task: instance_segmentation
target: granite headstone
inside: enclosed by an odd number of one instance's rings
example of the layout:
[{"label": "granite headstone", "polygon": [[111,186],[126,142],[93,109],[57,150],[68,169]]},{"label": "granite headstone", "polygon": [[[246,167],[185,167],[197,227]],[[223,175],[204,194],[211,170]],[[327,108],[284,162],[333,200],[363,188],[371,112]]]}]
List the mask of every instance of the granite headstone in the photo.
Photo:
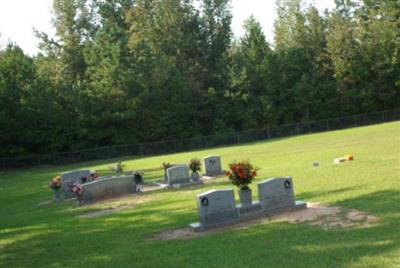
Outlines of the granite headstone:
[{"label": "granite headstone", "polygon": [[135,181],[133,175],[127,176],[117,176],[103,179],[87,183],[82,185],[83,191],[81,197],[83,202],[90,202],[102,200],[109,198],[116,197],[128,194],[133,194],[137,192]]},{"label": "granite headstone", "polygon": [[238,211],[235,204],[234,193],[232,189],[226,190],[213,190],[197,195],[197,203],[200,220],[201,225],[205,227],[234,221],[238,218]]},{"label": "granite headstone", "polygon": [[71,198],[76,197],[74,193],[70,191],[70,186],[74,183],[78,183],[82,184],[81,178],[86,178],[86,182],[90,182],[92,179],[90,170],[74,170],[76,171],[71,171],[63,173],[61,176],[61,183],[64,195],[64,198]]},{"label": "granite headstone", "polygon": [[191,179],[190,178],[189,171],[189,167],[186,165],[176,165],[172,167],[171,167],[166,170],[167,176],[167,181],[170,186],[175,184],[184,183],[189,183]]},{"label": "granite headstone", "polygon": [[287,208],[291,208],[295,206],[294,192],[293,185],[291,177],[284,177],[280,178],[274,178],[266,180],[257,184],[258,186],[258,191],[259,201],[261,205],[264,210],[274,210]]},{"label": "granite headstone", "polygon": [[214,176],[223,174],[222,168],[221,165],[221,160],[219,156],[212,155],[210,156],[204,157],[203,159],[205,171],[205,176]]}]

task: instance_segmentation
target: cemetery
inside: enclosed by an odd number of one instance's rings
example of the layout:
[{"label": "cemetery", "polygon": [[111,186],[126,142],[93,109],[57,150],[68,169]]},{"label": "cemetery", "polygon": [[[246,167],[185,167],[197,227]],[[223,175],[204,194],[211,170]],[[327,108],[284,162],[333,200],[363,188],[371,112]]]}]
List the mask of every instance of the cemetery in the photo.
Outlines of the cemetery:
[{"label": "cemetery", "polygon": [[0,0],[0,268],[63,268],[124,268],[276,268],[400,268],[400,0],[30,0]]},{"label": "cemetery", "polygon": [[[355,262],[363,266],[396,267],[400,250],[398,233],[400,233],[398,204],[400,191],[395,169],[399,162],[399,150],[393,150],[393,144],[400,129],[398,122],[381,125],[316,134],[252,144],[141,158],[115,159],[107,162],[55,167],[32,170],[11,171],[0,173],[0,205],[1,225],[0,234],[0,267],[31,266],[35,267],[58,266],[129,266],[133,261],[140,267],[170,267],[172,262],[176,267],[205,267],[213,260],[218,267],[296,267],[329,266],[329,259],[339,256],[338,266],[350,266]],[[77,260],[60,254],[53,258],[49,250],[54,248],[80,256]],[[342,154],[346,163],[338,165],[331,161]],[[347,146],[334,147],[333,141]],[[230,254],[240,247],[240,254]],[[23,250],[24,254],[17,258],[13,258]],[[282,251],[288,258],[279,258]],[[254,253],[262,258],[250,258]],[[79,254],[84,248],[85,256]]]}]

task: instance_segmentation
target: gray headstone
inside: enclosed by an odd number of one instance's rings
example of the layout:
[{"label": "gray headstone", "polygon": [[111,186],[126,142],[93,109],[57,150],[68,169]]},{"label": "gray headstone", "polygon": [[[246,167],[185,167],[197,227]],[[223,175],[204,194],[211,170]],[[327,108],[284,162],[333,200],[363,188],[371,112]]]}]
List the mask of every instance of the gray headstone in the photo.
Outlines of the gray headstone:
[{"label": "gray headstone", "polygon": [[136,193],[136,185],[134,180],[133,176],[117,176],[103,179],[84,184],[82,186],[83,190],[81,198],[85,202],[91,202],[124,195]]},{"label": "gray headstone", "polygon": [[258,194],[261,205],[264,210],[273,210],[293,207],[295,206],[294,193],[293,185],[291,177],[285,177],[281,178],[274,178],[266,180],[262,182],[258,183]]},{"label": "gray headstone", "polygon": [[213,190],[197,195],[197,203],[200,221],[203,226],[207,226],[219,224],[232,221],[238,219],[238,211],[235,204],[233,189],[227,190]]},{"label": "gray headstone", "polygon": [[205,171],[205,175],[208,176],[212,176],[224,174],[223,173],[221,165],[221,160],[219,156],[208,156],[203,158],[204,165]]},{"label": "gray headstone", "polygon": [[76,182],[77,183],[82,183],[81,180],[82,177],[86,177],[87,181],[85,182],[90,182],[92,179],[91,175],[90,170],[75,170],[77,171],[72,171],[63,173],[61,176],[61,183],[64,195],[64,198],[70,198],[75,197],[74,193],[70,191],[70,185],[71,185]]},{"label": "gray headstone", "polygon": [[167,180],[169,185],[177,184],[182,183],[190,182],[189,167],[186,165],[175,165],[175,166],[168,168],[166,172],[167,172]]}]

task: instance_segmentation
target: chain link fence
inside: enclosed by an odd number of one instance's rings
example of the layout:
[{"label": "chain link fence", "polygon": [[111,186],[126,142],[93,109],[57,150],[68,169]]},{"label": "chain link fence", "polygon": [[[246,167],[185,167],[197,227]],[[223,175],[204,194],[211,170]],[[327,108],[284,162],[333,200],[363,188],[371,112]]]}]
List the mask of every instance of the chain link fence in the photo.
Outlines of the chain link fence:
[{"label": "chain link fence", "polygon": [[93,160],[100,160],[117,158],[129,156],[143,156],[158,155],[202,149],[245,143],[262,140],[305,134],[363,126],[393,121],[400,120],[400,109],[396,109],[365,114],[360,114],[315,121],[311,121],[291,124],[287,124],[269,128],[258,129],[214,135],[197,137],[195,138],[164,141],[102,147],[72,152],[46,154],[44,155],[24,156],[0,159],[0,170],[42,166],[70,164]]}]

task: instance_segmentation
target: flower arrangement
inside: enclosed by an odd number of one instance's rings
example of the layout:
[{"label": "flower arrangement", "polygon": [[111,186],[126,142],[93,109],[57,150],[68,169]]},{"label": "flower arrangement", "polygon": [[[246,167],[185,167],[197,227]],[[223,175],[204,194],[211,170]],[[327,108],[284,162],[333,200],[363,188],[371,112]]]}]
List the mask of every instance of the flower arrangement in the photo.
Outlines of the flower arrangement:
[{"label": "flower arrangement", "polygon": [[172,165],[168,162],[163,162],[162,165],[165,172],[168,168],[172,167]]},{"label": "flower arrangement", "polygon": [[197,158],[192,158],[190,161],[189,167],[190,169],[193,173],[197,172],[201,170],[201,161]]},{"label": "flower arrangement", "polygon": [[116,170],[115,168],[116,173],[121,173],[125,170],[124,169],[125,164],[124,166],[121,161],[119,161],[116,166]]},{"label": "flower arrangement", "polygon": [[54,191],[57,191],[61,186],[61,177],[59,176],[55,176],[55,177],[51,179],[49,183],[49,187]]},{"label": "flower arrangement", "polygon": [[138,173],[140,172],[135,172],[134,175],[134,180],[136,184],[142,184],[143,182],[143,178],[142,174]]},{"label": "flower arrangement", "polygon": [[70,191],[76,194],[77,195],[79,195],[83,193],[83,188],[81,184],[77,183],[74,182],[70,187]]},{"label": "flower arrangement", "polygon": [[96,172],[98,171],[92,170],[91,169],[90,174],[92,181],[96,181],[99,176],[100,175]]},{"label": "flower arrangement", "polygon": [[86,183],[87,179],[87,177],[81,177],[81,182],[82,184]]},{"label": "flower arrangement", "polygon": [[172,167],[172,165],[168,162],[164,162],[163,161],[162,166],[164,170],[164,175],[166,181],[167,179],[167,172],[166,172],[168,168]]},{"label": "flower arrangement", "polygon": [[256,168],[247,161],[241,161],[237,162],[232,162],[229,166],[229,171],[225,172],[231,182],[236,186],[243,190],[248,189],[249,189],[248,184],[249,184],[254,180],[257,175],[257,172],[258,168]]}]

